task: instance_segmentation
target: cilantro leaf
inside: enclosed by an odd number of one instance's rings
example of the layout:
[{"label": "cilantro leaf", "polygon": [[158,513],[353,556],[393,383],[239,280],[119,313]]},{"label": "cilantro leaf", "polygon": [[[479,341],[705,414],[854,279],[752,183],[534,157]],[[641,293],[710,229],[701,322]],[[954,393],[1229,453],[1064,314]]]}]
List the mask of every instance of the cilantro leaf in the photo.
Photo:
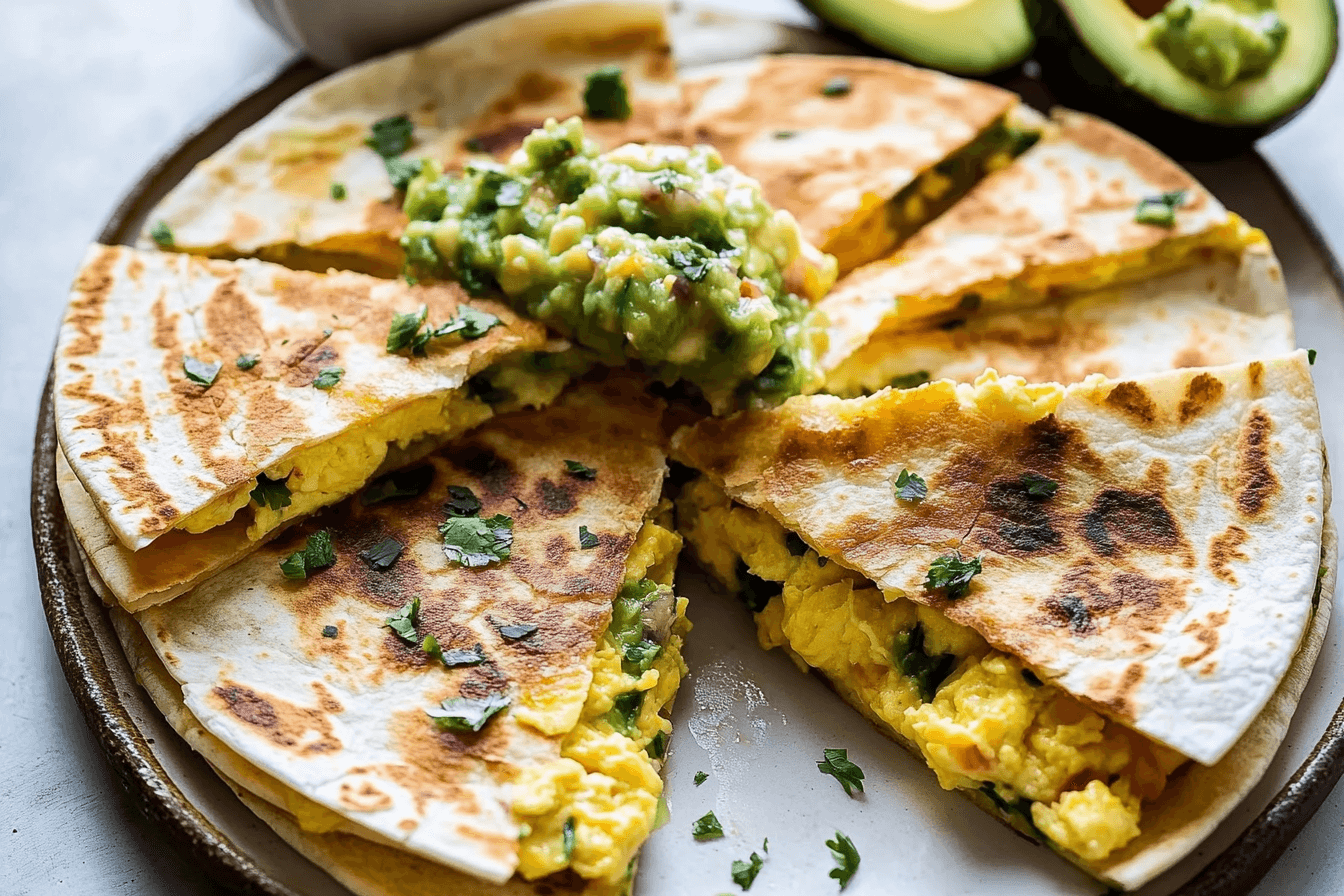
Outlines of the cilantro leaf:
[{"label": "cilantro leaf", "polygon": [[600,541],[599,537],[595,534],[589,531],[586,526],[581,525],[578,529],[578,534],[580,547],[585,550],[595,548],[599,545]]},{"label": "cilantro leaf", "polygon": [[667,735],[664,731],[659,731],[651,738],[649,743],[646,747],[646,752],[652,759],[661,759],[666,755]]},{"label": "cilantro leaf", "polygon": [[604,717],[613,728],[631,737],[638,737],[637,721],[643,703],[644,693],[639,691],[632,691],[618,695],[613,700],[613,707]]},{"label": "cilantro leaf", "polygon": [[331,199],[337,201],[341,201],[347,198],[347,190],[344,184],[339,182],[331,182],[329,190]]},{"label": "cilantro leaf", "polygon": [[823,750],[824,760],[817,763],[818,770],[822,773],[835,777],[839,781],[847,796],[852,796],[854,791],[862,793],[864,774],[861,768],[847,758],[847,750],[827,748]]},{"label": "cilantro leaf", "polygon": [[664,194],[670,194],[676,190],[679,183],[680,175],[674,169],[664,168],[648,174],[648,180]]},{"label": "cilantro leaf", "polygon": [[508,516],[498,514],[487,519],[476,517],[452,517],[439,526],[439,532],[443,542],[444,551],[450,562],[469,568],[478,568],[509,559],[513,540],[513,520]]},{"label": "cilantro leaf", "polygon": [[823,86],[820,91],[823,96],[834,97],[845,96],[851,92],[853,87],[852,82],[848,79],[844,77],[835,77],[828,80]]},{"label": "cilantro leaf", "polygon": [[154,243],[160,248],[166,249],[174,247],[175,239],[172,231],[167,223],[163,220],[159,220],[154,224],[150,230],[150,236]]},{"label": "cilantro leaf", "polygon": [[414,128],[413,124],[405,113],[380,119],[372,124],[370,134],[363,142],[384,158],[400,155],[411,145]]},{"label": "cilantro leaf", "polygon": [[440,648],[436,639],[432,635],[426,637],[425,641],[434,640],[433,651],[422,642],[422,649],[430,653],[444,665],[449,668],[467,667],[481,665],[487,660],[481,644],[477,643],[470,648],[452,648],[444,651]]},{"label": "cilantro leaf", "polygon": [[965,561],[958,555],[944,555],[933,561],[928,572],[924,586],[927,591],[943,590],[947,598],[955,599],[965,594],[973,577],[982,571],[981,559],[977,557]]},{"label": "cilantro leaf", "polygon": [[459,307],[454,318],[432,331],[429,335],[434,338],[442,337],[456,333],[466,340],[474,340],[482,337],[492,328],[503,323],[497,316],[464,304]]},{"label": "cilantro leaf", "polygon": [[363,490],[360,497],[361,504],[369,506],[389,500],[419,496],[429,488],[434,478],[434,467],[425,465],[391,473],[376,479]]},{"label": "cilantro leaf", "polygon": [[423,160],[417,159],[384,158],[384,166],[392,186],[396,190],[405,191],[413,179],[420,174],[423,169]]},{"label": "cilantro leaf", "polygon": [[428,311],[427,305],[423,304],[416,311],[404,313],[396,313],[392,320],[386,342],[386,349],[390,354],[410,347],[414,338],[427,319]]},{"label": "cilantro leaf", "polygon": [[1318,353],[1316,349],[1308,349],[1308,357],[1309,365],[1314,365],[1317,357]]},{"label": "cilantro leaf", "polygon": [[1027,495],[1031,497],[1047,499],[1053,497],[1058,489],[1058,483],[1044,476],[1034,473],[1027,473],[1020,476],[1019,483],[1025,487]]},{"label": "cilantro leaf", "polygon": [[570,816],[565,822],[562,831],[562,850],[564,859],[566,863],[570,862],[574,853],[576,838],[575,830],[576,824],[574,817]]},{"label": "cilantro leaf", "polygon": [[339,631],[336,625],[325,625],[322,630],[322,636],[331,639],[338,637]]},{"label": "cilantro leaf", "polygon": [[261,473],[257,478],[255,487],[250,493],[250,497],[259,507],[263,506],[275,511],[291,505],[291,493],[286,484],[287,479],[273,480]]},{"label": "cilantro leaf", "polygon": [[623,77],[622,68],[609,64],[588,75],[583,97],[586,116],[593,119],[627,120],[632,112],[628,91]]},{"label": "cilantro leaf", "polygon": [[519,641],[530,637],[538,631],[538,625],[534,623],[524,623],[502,624],[494,623],[501,636],[507,641]]},{"label": "cilantro leaf", "polygon": [[445,512],[454,517],[470,517],[478,515],[482,507],[481,503],[469,487],[453,485],[448,487],[449,500],[444,505]]},{"label": "cilantro leaf", "polygon": [[893,378],[888,385],[895,389],[905,389],[914,388],[929,382],[930,380],[930,373],[926,370],[920,370],[911,373],[899,375]]},{"label": "cilantro leaf", "polygon": [[899,500],[909,501],[919,504],[927,495],[928,489],[925,480],[917,474],[912,473],[907,469],[903,469],[894,482],[896,495]]},{"label": "cilantro leaf", "polygon": [[893,665],[914,684],[923,702],[931,701],[938,688],[957,665],[957,657],[953,654],[931,654],[927,652],[924,641],[925,635],[922,623],[916,622],[913,626],[897,633],[893,640],[892,651]]},{"label": "cilantro leaf", "polygon": [[661,645],[652,641],[642,640],[638,643],[629,645],[624,648],[622,664],[623,670],[637,678],[650,668],[662,649]]},{"label": "cilantro leaf", "polygon": [[670,253],[670,264],[676,268],[689,280],[693,282],[700,282],[706,277],[710,269],[711,261],[704,256],[694,252],[677,249],[672,249]]},{"label": "cilantro leaf", "polygon": [[343,367],[333,367],[322,368],[311,384],[316,388],[325,391],[331,389],[339,383],[345,371]]},{"label": "cilantro leaf", "polygon": [[378,570],[386,570],[396,563],[404,549],[404,545],[396,539],[389,537],[366,549],[358,554],[359,558],[363,560],[372,568]]},{"label": "cilantro leaf", "polygon": [[702,771],[697,771],[694,776],[694,785],[698,787],[708,779],[708,774]]},{"label": "cilantro leaf", "polygon": [[1184,203],[1186,196],[1186,191],[1169,191],[1154,197],[1143,197],[1136,207],[1134,220],[1138,223],[1170,228],[1175,226],[1175,210]]},{"label": "cilantro leaf", "polygon": [[830,849],[836,862],[836,867],[830,871],[829,876],[839,881],[841,891],[845,888],[857,870],[860,863],[860,857],[856,848],[850,838],[836,830],[835,840],[825,840],[825,845]]},{"label": "cilantro leaf", "polygon": [[189,355],[183,355],[183,370],[188,380],[193,383],[204,387],[208,389],[214,382],[222,368],[222,364],[218,362],[207,363],[199,360]]},{"label": "cilantro leaf", "polygon": [[306,579],[313,572],[329,567],[335,563],[336,557],[329,533],[325,530],[320,530],[310,535],[302,550],[293,553],[280,562],[281,571],[286,578],[297,579]]},{"label": "cilantro leaf", "polygon": [[471,733],[480,732],[489,720],[510,705],[511,699],[504,693],[495,693],[482,698],[456,697],[443,700],[438,709],[427,710],[426,713],[440,730],[450,731],[458,733]]},{"label": "cilantro leaf", "polygon": [[566,472],[577,478],[588,480],[594,480],[597,474],[596,470],[578,461],[572,460],[565,460]]},{"label": "cilantro leaf", "polygon": [[391,616],[385,619],[384,626],[389,628],[405,643],[415,646],[419,644],[416,631],[420,605],[420,600],[418,596],[413,598]]},{"label": "cilantro leaf", "polygon": [[724,831],[714,812],[711,811],[693,822],[691,830],[694,839],[701,842],[718,839],[724,837]]},{"label": "cilantro leaf", "polygon": [[249,370],[257,366],[260,360],[260,355],[255,353],[240,354],[235,361],[236,367],[241,370]]},{"label": "cilantro leaf", "polygon": [[763,865],[763,860],[758,853],[753,852],[747,860],[734,860],[731,866],[731,874],[733,881],[745,891],[750,889]]}]

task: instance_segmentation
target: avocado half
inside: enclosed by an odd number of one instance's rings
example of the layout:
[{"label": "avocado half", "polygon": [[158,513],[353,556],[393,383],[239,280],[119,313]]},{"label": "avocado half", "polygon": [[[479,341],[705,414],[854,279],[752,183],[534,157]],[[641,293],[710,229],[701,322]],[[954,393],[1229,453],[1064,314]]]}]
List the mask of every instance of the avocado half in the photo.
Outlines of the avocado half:
[{"label": "avocado half", "polygon": [[1023,61],[1033,50],[1034,36],[1023,0],[802,0],[803,4],[824,21],[875,48],[914,63],[962,75],[988,75]]},{"label": "avocado half", "polygon": [[1251,142],[1286,122],[1308,102],[1325,78],[1335,58],[1339,34],[1333,0],[1277,0],[1275,6],[1289,33],[1279,56],[1263,74],[1240,80],[1225,89],[1210,88],[1183,73],[1146,38],[1144,20],[1162,9],[1162,0],[1132,0],[1143,16],[1123,0],[1039,0],[1036,55],[1045,83],[1060,103],[1105,116],[1179,158],[1190,160],[1224,159],[1246,148]]}]

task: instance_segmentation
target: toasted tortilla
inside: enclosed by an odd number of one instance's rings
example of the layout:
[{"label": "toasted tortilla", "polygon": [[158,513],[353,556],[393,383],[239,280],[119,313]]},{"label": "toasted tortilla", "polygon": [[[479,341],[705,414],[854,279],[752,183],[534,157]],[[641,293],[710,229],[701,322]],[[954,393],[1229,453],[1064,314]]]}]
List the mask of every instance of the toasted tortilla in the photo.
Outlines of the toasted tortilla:
[{"label": "toasted tortilla", "polygon": [[[419,498],[365,506],[353,499],[261,550],[173,603],[139,612],[136,619],[171,676],[181,684],[184,706],[206,731],[262,774],[340,817],[335,826],[499,884],[509,879],[517,866],[518,826],[511,812],[511,782],[521,769],[559,758],[561,742],[578,721],[592,677],[589,661],[610,620],[612,601],[625,578],[627,556],[645,516],[658,501],[665,471],[660,431],[661,405],[627,381],[579,387],[547,411],[501,416],[428,460],[435,472],[431,486]],[[450,486],[467,486],[480,498],[482,518],[502,513],[513,519],[513,550],[507,562],[471,570],[448,564],[438,532]],[[414,595],[421,596],[419,635],[434,634],[445,649],[483,645],[487,664],[447,670],[385,628],[383,622]],[[503,690],[513,702],[477,736],[438,731],[424,713],[448,696],[478,697]],[[329,531],[338,556],[336,564],[299,583],[283,578],[279,563],[319,526]],[[406,546],[399,560],[386,571],[373,569],[357,554],[390,536]],[[533,622],[539,629],[523,640],[505,641],[497,626]],[[580,459],[600,471],[591,481],[566,473],[566,459]],[[580,549],[579,525],[598,535],[597,548]]]},{"label": "toasted tortilla", "polygon": [[898,329],[881,331],[829,373],[824,391],[845,397],[869,394],[891,384],[910,386],[941,378],[970,383],[988,368],[1032,382],[1074,383],[1098,372],[1110,379],[1125,379],[1178,368],[1214,366],[1289,353],[1295,346],[1293,326],[1281,269],[1267,244],[1249,246],[1240,260],[1221,257],[1137,283],[1110,288],[1026,310],[972,315],[955,325],[912,331]]},{"label": "toasted tortilla", "polygon": [[[58,339],[53,376],[57,435],[71,476],[62,475],[62,493],[80,541],[115,594],[127,605],[171,596],[252,546],[242,513],[227,523],[194,535],[174,526],[218,498],[251,489],[258,475],[300,452],[379,420],[415,402],[453,393],[472,375],[509,353],[545,347],[545,329],[486,299],[469,305],[502,321],[476,340],[436,339],[424,358],[386,352],[386,340],[393,315],[427,305],[431,322],[446,322],[468,303],[456,285],[417,287],[351,273],[311,274],[257,261],[213,261],[182,254],[93,246],[81,270]],[[463,398],[448,425],[456,432],[490,416],[487,404]],[[208,388],[187,378],[185,357],[222,365]],[[329,390],[313,386],[321,370],[343,368],[341,379]],[[257,364],[242,370],[236,361],[243,355],[257,355]]]},{"label": "toasted tortilla", "polygon": [[[682,79],[687,109],[683,141],[715,145],[726,161],[760,181],[767,201],[794,214],[808,239],[825,252],[838,252],[846,227],[889,202],[921,174],[962,149],[1017,106],[1017,95],[990,85],[875,58],[798,54],[760,57],[699,68]],[[825,95],[822,88],[838,78],[851,86],[844,94]]]},{"label": "toasted tortilla", "polygon": [[[175,249],[219,257],[255,256],[314,271],[336,267],[393,277],[401,270],[402,254],[398,241],[405,219],[381,157],[363,143],[374,121],[407,113],[415,125],[414,139],[404,158],[431,157],[452,167],[472,155],[467,140],[493,155],[507,155],[529,131],[550,117],[563,118],[584,112],[582,94],[588,74],[608,64],[622,67],[634,112],[628,121],[586,121],[589,136],[607,146],[650,139],[675,127],[680,98],[675,84],[662,2],[593,0],[554,0],[522,6],[477,20],[424,45],[346,68],[299,92],[189,173],[149,215],[140,245],[153,246],[148,228],[161,221],[170,226]],[[343,184],[346,198],[333,199],[331,184]]]},{"label": "toasted tortilla", "polygon": [[[1326,494],[1323,441],[1306,352],[1261,362],[1172,372],[1116,383],[1097,376],[1072,386],[1030,385],[989,371],[973,385],[936,382],[912,390],[886,390],[866,399],[794,398],[777,409],[698,423],[674,436],[674,457],[706,473],[733,499],[772,516],[823,555],[870,578],[884,591],[931,606],[1028,664],[1038,675],[1136,730],[1208,766],[1234,746],[1279,684],[1308,626],[1319,566]],[[955,601],[923,585],[933,560],[953,554],[980,558],[984,569]],[[891,482],[905,468],[926,479],[929,496],[919,503],[899,500]],[[1020,478],[1030,472],[1057,482],[1058,492],[1044,502],[1030,497]]]},{"label": "toasted tortilla", "polygon": [[[820,305],[832,322],[831,347],[822,365],[830,370],[863,345],[879,329],[919,329],[977,310],[992,311],[1028,307],[1059,297],[1144,278],[1221,252],[1238,257],[1247,243],[1262,242],[1264,237],[1235,218],[1189,174],[1143,141],[1103,121],[1081,113],[1057,110],[1047,136],[1009,165],[984,179],[950,210],[904,244],[894,256],[853,270]],[[1134,219],[1140,200],[1177,192],[1185,194],[1172,228],[1139,223]],[[1184,257],[1175,250],[1191,243],[1207,248]],[[1127,270],[1117,271],[1120,262],[1131,262]]]}]

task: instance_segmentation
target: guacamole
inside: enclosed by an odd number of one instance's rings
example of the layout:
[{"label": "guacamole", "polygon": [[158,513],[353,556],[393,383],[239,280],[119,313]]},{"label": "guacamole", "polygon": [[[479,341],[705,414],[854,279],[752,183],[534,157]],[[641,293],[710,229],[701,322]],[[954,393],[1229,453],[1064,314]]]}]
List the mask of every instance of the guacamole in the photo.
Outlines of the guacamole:
[{"label": "guacamole", "polygon": [[1274,9],[1274,0],[1172,0],[1149,23],[1151,40],[1178,70],[1197,81],[1215,89],[1228,88],[1237,81],[1264,73],[1279,55],[1288,35],[1288,28]]},{"label": "guacamole", "polygon": [[620,364],[630,357],[664,383],[683,379],[699,387],[717,408],[774,402],[820,385],[815,363],[826,339],[809,303],[786,285],[790,268],[799,266],[805,247],[793,216],[770,208],[755,182],[724,164],[713,148],[628,145],[600,155],[576,118],[535,130],[508,164],[474,163],[461,174],[447,174],[430,162],[408,186],[404,208],[410,221],[401,240],[412,274],[456,279],[473,294],[501,290],[521,313],[541,321],[596,353],[603,363]]}]

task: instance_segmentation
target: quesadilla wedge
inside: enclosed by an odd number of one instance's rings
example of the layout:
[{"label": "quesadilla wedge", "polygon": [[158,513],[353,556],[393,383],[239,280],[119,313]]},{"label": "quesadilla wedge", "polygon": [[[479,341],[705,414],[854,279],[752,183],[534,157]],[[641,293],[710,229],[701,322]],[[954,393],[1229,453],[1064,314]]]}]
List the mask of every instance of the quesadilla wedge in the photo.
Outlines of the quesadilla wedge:
[{"label": "quesadilla wedge", "polygon": [[[247,552],[294,519],[355,492],[396,452],[441,442],[489,418],[494,407],[481,396],[499,364],[511,359],[521,367],[509,380],[532,388],[520,402],[539,405],[553,398],[568,377],[531,358],[547,347],[545,331],[495,302],[468,299],[457,286],[415,287],[352,273],[312,274],[254,261],[229,262],[121,247],[93,246],[76,282],[57,344],[54,379],[57,434],[69,475],[62,475],[62,494],[80,542],[119,601],[131,608],[170,598]],[[405,346],[389,351],[393,330]]]},{"label": "quesadilla wedge", "polygon": [[[1140,886],[1193,849],[1264,771],[1287,727],[1283,705],[1270,703],[1299,654],[1319,647],[1322,578],[1328,595],[1336,559],[1333,533],[1325,530],[1329,497],[1317,408],[1305,351],[1287,357],[1113,382],[1096,375],[1074,386],[1034,385],[988,372],[973,384],[936,383],[849,400],[816,396],[683,429],[673,439],[673,457],[705,473],[679,499],[679,526],[702,564],[721,582],[745,591],[763,645],[784,647],[802,667],[819,670],[848,702],[931,765],[943,787],[964,791],[1094,875],[1128,889]],[[1287,686],[1300,690],[1309,661]]]},{"label": "quesadilla wedge", "polygon": [[[370,503],[370,492],[329,511],[170,604],[143,610],[134,617],[170,680],[157,679],[141,642],[138,673],[173,723],[228,780],[287,814],[307,833],[338,833],[367,842],[370,855],[387,846],[451,868],[514,892],[546,892],[625,893],[635,856],[660,815],[661,763],[671,726],[665,715],[684,671],[679,648],[689,624],[671,585],[681,539],[670,529],[670,503],[663,498],[662,406],[631,381],[611,380],[577,387],[547,410],[503,415],[427,459],[420,495]],[[335,561],[299,580],[287,577],[286,566],[317,541],[328,545]],[[462,892],[493,891],[464,883]]]},{"label": "quesadilla wedge", "polygon": [[760,181],[768,201],[795,214],[807,239],[837,258],[841,273],[882,257],[960,197],[983,175],[1005,165],[1040,135],[1034,113],[1017,105],[1017,95],[1000,88],[890,61],[863,57],[776,55],[699,68],[681,78],[686,107],[683,142],[712,144],[728,162]]},{"label": "quesadilla wedge", "polygon": [[1221,256],[1143,281],[1104,289],[1025,310],[973,315],[952,324],[916,331],[882,330],[827,374],[826,392],[846,397],[870,394],[890,385],[906,389],[939,378],[970,383],[988,368],[1032,382],[1077,383],[1095,372],[1117,380],[1181,368],[1213,366],[1289,353],[1296,345],[1282,272],[1267,244],[1249,245],[1239,261]]},{"label": "quesadilla wedge", "polygon": [[1031,307],[1050,300],[1144,279],[1218,256],[1238,259],[1247,246],[1267,243],[1263,234],[1229,212],[1184,170],[1139,139],[1091,116],[1058,109],[1043,139],[1009,165],[983,179],[963,199],[888,258],[861,267],[846,275],[819,306],[831,321],[830,346],[822,367],[832,369],[881,330],[922,329],[979,311],[990,312]]},{"label": "quesadilla wedge", "polygon": [[[560,1],[529,4],[477,20],[424,45],[347,68],[305,88],[193,169],[149,215],[141,243],[223,258],[258,257],[296,268],[324,271],[331,266],[395,278],[401,270],[401,202],[381,152],[403,168],[426,156],[453,167],[473,155],[508,154],[526,134],[548,118],[582,114],[588,76],[610,65],[619,68],[630,106],[630,117],[591,120],[592,137],[607,146],[649,138],[674,126],[679,102],[661,2]],[[387,143],[379,141],[374,125],[388,126]]]}]

